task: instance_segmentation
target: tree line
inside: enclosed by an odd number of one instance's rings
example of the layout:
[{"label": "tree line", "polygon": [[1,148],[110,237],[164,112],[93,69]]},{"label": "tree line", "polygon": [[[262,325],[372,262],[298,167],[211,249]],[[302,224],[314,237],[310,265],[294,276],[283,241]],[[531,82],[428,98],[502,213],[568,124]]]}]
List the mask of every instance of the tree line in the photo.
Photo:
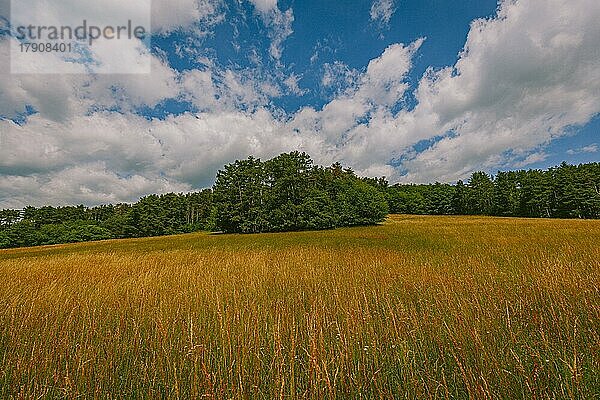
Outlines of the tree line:
[{"label": "tree line", "polygon": [[338,162],[329,167],[316,166],[306,153],[292,152],[264,161],[252,157],[229,164],[218,172],[213,188],[191,193],[172,193],[146,196],[133,204],[104,205],[93,207],[76,206],[54,207],[27,207],[22,210],[0,210],[0,248],[32,246],[120,238],[132,238],[185,233],[202,230],[232,233],[250,233],[329,229],[338,227],[375,224],[384,220],[389,211],[385,193],[378,185],[383,185],[384,180],[360,178],[350,168],[343,168]]},{"label": "tree line", "polygon": [[218,171],[213,188],[191,193],[173,193],[145,196],[135,203],[97,206],[27,207],[21,210],[0,210],[0,248],[20,247],[119,238],[131,238],[186,233],[202,230],[232,233],[252,233],[329,229],[348,226],[371,225],[383,221],[388,213],[447,215],[482,215],[516,217],[565,218],[600,218],[600,163],[581,164],[577,166],[565,164],[545,170],[499,172],[494,176],[476,171],[467,182],[459,181],[455,184],[389,185],[385,178],[361,178],[351,169],[336,163],[328,167],[316,166],[307,154],[292,151],[266,161],[251,157],[231,163]]},{"label": "tree line", "polygon": [[474,172],[467,182],[459,181],[455,185],[437,183],[425,185],[394,185],[387,188],[387,198],[391,213],[443,215],[482,215],[512,217],[553,218],[600,218],[600,163],[583,164],[576,166],[564,163],[560,165],[546,170],[527,170],[499,172],[494,176],[481,172]]}]

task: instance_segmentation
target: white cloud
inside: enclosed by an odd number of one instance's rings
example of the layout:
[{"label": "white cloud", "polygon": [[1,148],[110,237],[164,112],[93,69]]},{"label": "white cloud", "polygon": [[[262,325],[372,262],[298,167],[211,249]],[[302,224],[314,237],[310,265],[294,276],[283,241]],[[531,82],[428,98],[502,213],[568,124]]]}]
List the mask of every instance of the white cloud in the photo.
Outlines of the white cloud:
[{"label": "white cloud", "polygon": [[600,3],[593,0],[579,0],[568,2],[557,0],[503,1],[495,19],[473,21],[464,50],[455,66],[438,71],[431,71],[422,79],[416,95],[419,103],[414,112],[415,116],[433,116],[436,121],[431,137],[454,131],[453,135],[447,136],[425,151],[418,154],[403,166],[410,171],[405,180],[427,181],[435,179],[453,180],[464,176],[475,169],[490,168],[524,159],[533,151],[565,133],[566,127],[585,124],[600,111],[600,54],[597,50],[597,40],[600,35]]},{"label": "white cloud", "polygon": [[64,123],[51,121],[38,114],[31,117],[27,124],[21,126],[6,120],[0,122],[0,208],[30,204],[69,204],[82,202],[92,204],[134,200],[141,195],[155,192],[180,191],[210,185],[217,169],[235,159],[244,158],[251,154],[264,157],[271,157],[289,149],[309,147],[315,151],[319,146],[314,139],[308,146],[265,110],[259,109],[252,113],[232,112],[186,114],[161,120],[150,120],[129,114],[103,112],[74,118]]},{"label": "white cloud", "polygon": [[286,87],[292,94],[299,95],[303,95],[309,91],[306,89],[301,89],[299,84],[300,78],[299,76],[293,73],[286,78],[285,78],[283,82]]},{"label": "white cloud", "polygon": [[[600,35],[600,26],[595,22],[600,16],[600,4],[587,0],[566,4],[557,0],[550,1],[503,2],[495,19],[473,21],[464,50],[455,66],[436,71],[431,70],[421,79],[416,94],[417,105],[413,111],[402,110],[395,114],[391,114],[389,106],[401,99],[406,87],[403,78],[411,64],[411,58],[421,42],[405,47],[390,46],[378,59],[371,61],[366,73],[358,79],[355,88],[347,92],[342,106],[339,98],[323,109],[322,115],[329,123],[321,123],[324,137],[338,137],[336,147],[340,158],[366,172],[373,166],[390,163],[391,159],[401,159],[400,168],[394,170],[391,180],[424,182],[436,180],[449,181],[467,177],[471,172],[481,169],[492,170],[499,167],[522,166],[541,161],[546,154],[539,149],[555,138],[564,135],[567,127],[586,124],[600,109],[600,55],[596,50],[596,40]],[[433,143],[427,150],[418,152],[411,150],[412,146],[422,141],[429,141]],[[336,75],[325,73],[323,84],[331,85]],[[358,105],[372,104],[375,109]],[[339,133],[327,131],[327,125]],[[395,71],[393,65],[401,66]]]},{"label": "white cloud", "polygon": [[268,36],[271,40],[271,44],[269,50],[270,55],[273,59],[278,60],[281,58],[283,49],[283,44],[288,37],[293,33],[292,25],[294,21],[294,17],[292,7],[285,11],[280,10],[277,4],[277,0],[250,0],[260,15],[264,23],[269,30]]},{"label": "white cloud", "polygon": [[570,149],[565,152],[570,155],[574,155],[584,153],[594,153],[599,152],[600,148],[597,143],[596,145],[595,143],[590,145],[585,146],[575,149]]},{"label": "white cloud", "polygon": [[[352,71],[343,64],[337,63],[326,67],[322,83],[329,86],[340,85],[337,80],[341,79],[348,86],[319,111],[307,107],[302,110],[288,123],[292,128],[302,134],[310,133],[321,138],[324,148],[316,153],[317,160],[327,163],[338,160],[344,161],[360,171],[382,170],[381,166],[389,162],[406,132],[413,124],[410,117],[403,113],[394,118],[389,109],[400,102],[409,86],[404,82],[412,65],[412,57],[424,41],[420,39],[409,45],[394,44],[388,47],[381,56],[371,61],[365,72]],[[382,168],[389,172],[391,168]]]},{"label": "white cloud", "polygon": [[260,70],[239,71],[228,69],[221,69],[214,66],[205,70],[191,70],[184,73],[180,76],[181,89],[181,97],[192,102],[199,110],[215,112],[240,110],[252,111],[269,104],[271,99],[281,96],[281,89],[277,76],[263,76]]},{"label": "white cloud", "polygon": [[370,16],[371,20],[376,21],[386,26],[389,25],[390,20],[395,12],[396,11],[394,3],[394,0],[374,0],[371,7],[370,12]]},{"label": "white cloud", "polygon": [[[285,91],[298,92],[298,76],[218,68],[207,59],[205,68],[178,73],[155,55],[150,77],[120,76],[22,76],[0,75],[0,114],[12,118],[30,105],[39,111],[20,126],[8,120],[0,120],[0,207],[81,202],[90,204],[130,200],[147,193],[198,188],[210,184],[216,170],[224,164],[251,154],[265,158],[294,149],[306,150],[319,164],[340,161],[364,174],[384,174],[394,181],[451,181],[464,178],[474,170],[525,166],[545,159],[544,146],[572,126],[585,124],[600,111],[600,54],[596,43],[600,35],[600,3],[594,0],[535,0],[502,2],[496,18],[473,22],[465,47],[454,67],[428,71],[417,84],[415,109],[398,109],[409,89],[406,79],[423,39],[408,45],[392,44],[360,72],[340,62],[325,65],[322,86],[335,93],[333,99],[319,109],[305,107],[290,116],[270,107],[271,100]],[[149,121],[133,113],[136,106],[156,104],[168,97],[191,101],[201,112]],[[276,2],[253,2],[262,19],[281,13]],[[571,151],[598,152],[596,144]],[[427,142],[431,144],[425,151],[415,151],[414,145]],[[115,108],[121,112],[99,112],[93,110]],[[281,52],[271,54],[276,60]]]},{"label": "white cloud", "polygon": [[513,167],[522,168],[528,166],[532,164],[544,161],[548,156],[545,152],[541,151],[542,152],[536,152],[529,154],[526,158],[521,161],[516,162]]},{"label": "white cloud", "polygon": [[355,89],[361,75],[360,71],[352,68],[340,61],[338,61],[331,63],[325,63],[323,66],[323,73],[320,85],[327,89],[332,90],[337,95],[349,89]]},{"label": "white cloud", "polygon": [[413,56],[423,43],[424,39],[419,39],[407,47],[400,44],[394,44],[387,47],[381,56],[371,61],[368,66],[366,73],[363,77],[360,88],[357,93],[358,96],[377,105],[393,106],[401,99],[408,88],[405,79],[412,66],[412,60]]},{"label": "white cloud", "polygon": [[[180,92],[177,73],[160,57],[153,54],[139,40],[105,40],[99,39],[89,48],[94,71],[100,74],[89,74],[86,66],[59,57],[54,53],[45,53],[40,56],[38,68],[41,74],[9,74],[8,66],[0,72],[0,117],[14,118],[25,111],[26,106],[30,106],[50,120],[62,122],[95,109],[118,108],[127,111],[146,105],[152,107],[168,98],[176,98]],[[49,24],[63,25],[68,22],[73,26],[81,24],[81,16],[93,15],[93,21],[101,25],[113,25],[119,21],[114,18],[126,16],[138,20],[149,19],[150,9],[150,0],[137,0],[126,2],[113,0],[100,3],[89,0],[66,0],[60,3],[39,1],[31,3],[31,17]],[[216,15],[221,0],[152,0],[152,22],[155,30],[164,33],[174,29],[187,29],[195,23],[205,23],[212,18],[221,18]],[[10,45],[15,40],[5,36],[0,38],[0,58],[8,64]],[[118,71],[121,65],[127,65],[127,72],[132,72],[136,67],[140,74],[101,74],[106,71]],[[22,59],[12,60],[15,65],[27,64],[24,54],[16,53]],[[46,75],[48,71],[62,71],[66,73]]]},{"label": "white cloud", "polygon": [[222,20],[219,9],[223,0],[152,0],[152,28],[153,32],[162,33],[167,33],[179,29],[189,30],[193,25],[200,24],[209,27]]},{"label": "white cloud", "polygon": [[[181,192],[189,190],[189,186],[178,182],[171,182],[160,176],[144,176],[138,175],[120,176],[109,170],[100,162],[95,162],[70,167],[50,175],[41,174],[34,174],[26,176],[16,176],[4,175],[0,176],[0,207],[7,208],[21,208],[25,204],[39,206],[50,204],[62,205],[81,204],[103,204],[123,202],[132,202],[149,193]],[[11,196],[5,196],[8,192]]]},{"label": "white cloud", "polygon": [[[24,202],[63,204],[75,202],[95,203],[109,201],[125,201],[138,196],[142,188],[159,190],[198,187],[210,184],[216,170],[226,163],[250,154],[268,158],[284,151],[302,149],[312,154],[317,162],[329,164],[343,155],[346,134],[358,125],[358,120],[372,110],[402,96],[405,84],[388,82],[392,76],[400,78],[409,71],[411,54],[418,48],[418,43],[410,46],[391,46],[380,59],[374,60],[359,78],[356,87],[333,100],[319,111],[304,109],[291,120],[278,119],[262,107],[275,93],[265,94],[265,81],[250,79],[229,70],[189,71],[177,79],[182,95],[207,112],[196,115],[186,114],[164,120],[149,120],[129,113],[96,112],[90,115],[74,115],[63,121],[52,121],[42,113],[31,116],[25,125],[20,126],[10,121],[0,121],[0,169],[6,193],[0,193],[0,207],[15,204],[15,194],[8,195],[8,187],[17,181],[33,194],[24,198],[25,189],[17,198]],[[102,176],[102,182],[114,181],[115,187],[125,186],[132,175],[139,183],[128,195],[105,191],[105,186],[93,183]],[[367,171],[389,171],[386,165],[370,166],[365,163]],[[56,188],[63,184],[66,189],[54,194],[41,188]],[[101,94],[106,85],[99,84],[90,91]],[[160,187],[148,185],[154,179],[158,179]],[[87,173],[75,174],[82,165]],[[59,183],[68,177],[75,183]],[[348,160],[356,160],[359,155],[350,155]],[[238,111],[244,105],[247,112]],[[86,182],[86,175],[93,181]]]},{"label": "white cloud", "polygon": [[[58,75],[50,77],[37,75],[12,75],[6,66],[0,74],[0,115],[9,118],[14,118],[19,114],[24,112],[27,105],[32,106],[39,111],[44,113],[54,120],[63,120],[84,110],[85,106],[71,96],[75,86],[81,85],[84,80],[83,75]],[[0,59],[5,61],[10,59],[10,37],[0,38]],[[43,59],[52,64],[66,64],[57,57],[49,55]],[[82,73],[84,68],[79,67]]]},{"label": "white cloud", "polygon": [[340,62],[324,65],[324,71],[321,82],[322,86],[326,88],[335,88],[338,96],[346,98],[368,106],[392,106],[400,101],[409,87],[405,80],[412,66],[412,58],[425,39],[419,39],[409,45],[395,44],[388,46],[380,56],[370,61],[364,74]]},{"label": "white cloud", "polygon": [[250,0],[250,1],[260,13],[264,13],[264,14],[268,13],[277,9],[277,0]]},{"label": "white cloud", "polygon": [[594,153],[598,152],[599,148],[597,144],[592,144],[594,145],[585,146],[581,148],[581,151],[585,153]]},{"label": "white cloud", "polygon": [[[8,70],[0,72],[0,115],[11,119],[24,112],[27,105],[31,106],[50,120],[57,121],[66,121],[78,115],[84,114],[91,109],[100,108],[122,107],[126,110],[144,105],[153,106],[165,99],[178,96],[177,75],[165,62],[150,54],[143,55],[123,41],[119,41],[118,47],[104,46],[100,41],[94,48],[99,64],[110,64],[113,51],[118,51],[121,59],[125,58],[134,63],[145,56],[151,57],[150,74],[84,74],[85,68],[50,55],[39,60],[47,64],[57,64],[56,68],[63,68],[67,70],[78,67],[79,74],[10,74]],[[8,57],[10,37],[0,38],[0,57]],[[43,71],[44,65],[40,64]]]}]

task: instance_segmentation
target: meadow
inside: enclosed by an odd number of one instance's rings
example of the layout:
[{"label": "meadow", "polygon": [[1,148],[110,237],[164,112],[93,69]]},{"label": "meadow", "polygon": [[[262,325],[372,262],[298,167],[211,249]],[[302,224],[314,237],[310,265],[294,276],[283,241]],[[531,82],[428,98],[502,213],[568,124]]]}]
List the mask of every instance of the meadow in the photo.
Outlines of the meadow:
[{"label": "meadow", "polygon": [[600,221],[394,215],[380,226],[313,232],[249,235],[192,234],[155,238],[120,240],[0,251],[0,399],[33,398],[264,398],[357,398],[590,399],[600,397]]}]

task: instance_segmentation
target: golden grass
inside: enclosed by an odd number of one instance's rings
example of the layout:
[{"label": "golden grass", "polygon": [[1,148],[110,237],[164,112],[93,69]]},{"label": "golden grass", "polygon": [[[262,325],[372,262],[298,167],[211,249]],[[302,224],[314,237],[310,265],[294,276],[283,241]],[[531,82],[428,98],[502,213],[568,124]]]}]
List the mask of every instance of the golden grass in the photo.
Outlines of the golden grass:
[{"label": "golden grass", "polygon": [[365,398],[598,398],[600,391],[600,221],[570,221],[459,217],[423,217],[393,216],[382,226],[331,231],[254,235],[211,235],[201,234],[0,251],[0,398]]}]

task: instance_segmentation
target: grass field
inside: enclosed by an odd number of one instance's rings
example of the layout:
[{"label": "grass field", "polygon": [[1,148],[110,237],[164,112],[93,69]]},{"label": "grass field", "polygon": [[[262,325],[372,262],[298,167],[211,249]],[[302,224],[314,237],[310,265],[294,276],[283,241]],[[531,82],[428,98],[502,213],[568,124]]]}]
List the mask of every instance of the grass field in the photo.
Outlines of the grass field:
[{"label": "grass field", "polygon": [[198,234],[0,251],[0,398],[315,398],[580,398],[591,399],[600,397],[600,221],[505,219],[497,218],[392,216],[383,226],[328,231],[238,236]]}]

